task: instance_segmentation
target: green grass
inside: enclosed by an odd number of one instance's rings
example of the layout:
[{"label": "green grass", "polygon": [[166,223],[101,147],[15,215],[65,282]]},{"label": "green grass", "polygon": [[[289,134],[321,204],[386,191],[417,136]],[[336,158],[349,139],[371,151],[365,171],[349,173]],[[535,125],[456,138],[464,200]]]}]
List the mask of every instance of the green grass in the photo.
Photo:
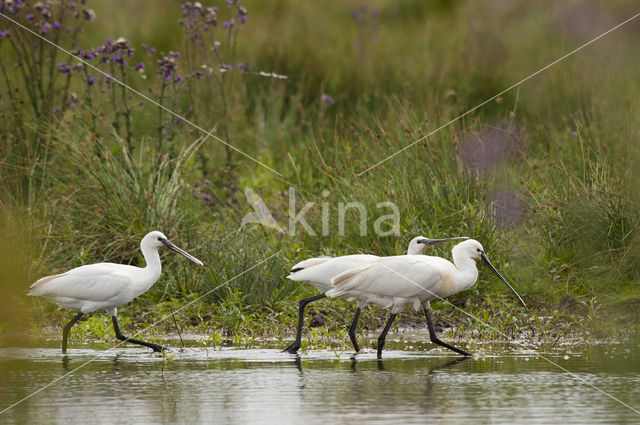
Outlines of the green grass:
[{"label": "green grass", "polygon": [[[637,58],[631,54],[639,36],[627,27],[617,31],[358,178],[359,173],[588,40],[587,35],[575,31],[570,17],[601,7],[585,1],[567,15],[565,6],[543,1],[543,8],[519,2],[483,8],[471,2],[371,2],[380,15],[356,22],[350,15],[357,2],[304,3],[282,0],[271,2],[246,1],[250,20],[238,35],[236,61],[250,62],[252,71],[272,71],[289,76],[285,81],[251,74],[228,85],[228,105],[222,108],[215,86],[193,80],[166,103],[283,175],[283,179],[235,152],[229,157],[223,145],[184,123],[172,123],[173,135],[160,145],[157,134],[157,107],[130,95],[133,135],[130,145],[121,123],[122,97],[96,97],[90,106],[82,94],[75,109],[56,116],[33,113],[6,39],[0,46],[8,78],[0,80],[0,135],[5,141],[0,152],[0,227],[3,238],[0,273],[8,295],[0,304],[0,322],[58,323],[64,317],[50,304],[24,296],[29,284],[39,277],[100,260],[141,265],[138,242],[148,230],[158,229],[208,264],[201,270],[174,255],[163,254],[164,273],[160,283],[121,312],[131,320],[143,313],[155,319],[198,298],[195,303],[176,314],[182,324],[192,316],[212,316],[203,330],[216,345],[223,336],[245,346],[262,337],[285,338],[295,325],[296,301],[313,290],[284,278],[290,266],[310,256],[368,252],[389,255],[400,253],[413,236],[467,235],[481,241],[492,260],[531,305],[529,312],[517,308],[500,283],[483,270],[477,287],[450,300],[459,304],[471,299],[470,313],[484,317],[485,311],[511,334],[520,326],[538,327],[535,317],[556,317],[560,327],[615,329],[636,318],[640,295],[637,170],[639,138]],[[166,52],[185,49],[180,39],[166,34],[180,34],[178,4],[166,1],[162,6],[115,10],[95,0],[96,22],[86,24],[80,47],[86,48],[124,35],[137,48],[132,61],[144,60],[140,44],[149,43]],[[243,215],[252,211],[243,194],[247,186],[259,192],[282,227],[287,227],[290,184],[296,188],[298,211],[308,202],[316,203],[306,216],[316,233],[322,230],[322,203],[329,205],[329,235],[313,237],[300,229],[294,237],[254,224],[239,229]],[[507,155],[482,171],[468,170],[463,158],[472,141],[496,128],[515,132]],[[387,212],[377,204],[392,200],[400,210],[400,236],[377,237],[373,231],[375,219]],[[496,192],[509,192],[522,202],[522,221],[506,224],[496,219]],[[337,204],[360,201],[369,213],[366,236],[359,233],[357,215],[348,212],[344,236],[338,233]],[[335,323],[348,322],[352,305],[326,301],[322,307]],[[606,5],[612,24],[630,16],[633,2],[617,1]],[[156,78],[147,64],[148,81],[132,73],[127,82],[143,92]],[[85,89],[80,79],[73,79],[69,89],[81,95]],[[563,308],[568,293],[580,308]],[[322,93],[334,97],[335,106],[321,101]],[[376,327],[374,308],[365,326]],[[448,247],[437,247],[434,254],[448,256]],[[592,23],[604,31],[609,20]],[[278,251],[277,256],[245,272]],[[183,61],[180,73],[190,72]],[[6,96],[8,86],[16,97]]]}]

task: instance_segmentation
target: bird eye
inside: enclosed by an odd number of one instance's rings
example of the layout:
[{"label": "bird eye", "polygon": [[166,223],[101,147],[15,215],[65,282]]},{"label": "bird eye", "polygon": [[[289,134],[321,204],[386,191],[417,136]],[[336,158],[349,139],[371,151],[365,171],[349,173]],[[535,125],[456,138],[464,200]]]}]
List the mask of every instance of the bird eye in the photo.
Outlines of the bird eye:
[{"label": "bird eye", "polygon": [[477,248],[477,252],[479,252],[479,253],[483,251],[479,248]]},{"label": "bird eye", "polygon": [[160,237],[157,238],[158,241],[162,241],[162,238]]}]

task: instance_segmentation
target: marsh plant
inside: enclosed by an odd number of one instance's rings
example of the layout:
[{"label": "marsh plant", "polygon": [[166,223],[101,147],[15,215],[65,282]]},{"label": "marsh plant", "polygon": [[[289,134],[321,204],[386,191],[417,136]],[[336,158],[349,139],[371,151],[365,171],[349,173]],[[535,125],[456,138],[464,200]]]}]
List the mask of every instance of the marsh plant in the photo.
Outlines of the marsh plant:
[{"label": "marsh plant", "polygon": [[[1,0],[0,5],[0,12],[26,27],[26,31],[7,20],[3,20],[0,36],[0,48],[4,52],[0,59],[0,67],[6,88],[3,92],[9,96],[4,106],[10,105],[15,113],[19,116],[18,104],[28,102],[35,116],[48,115],[61,116],[68,109],[73,109],[78,97],[72,90],[72,74],[83,67],[82,63],[77,63],[72,56],[60,54],[58,50],[45,40],[69,50],[76,49],[86,25],[95,19],[95,12],[86,5],[87,1],[63,1],[55,2],[45,1],[33,3],[22,0]],[[20,79],[15,79],[11,70],[15,70]]]},{"label": "marsh plant", "polygon": [[[2,130],[7,136],[25,131],[19,124],[25,115],[58,118],[65,117],[88,124],[89,130],[98,137],[113,129],[126,143],[128,150],[134,150],[144,136],[154,137],[156,153],[176,158],[182,146],[176,139],[177,133],[185,129],[184,120],[196,120],[202,127],[215,128],[226,141],[232,140],[234,114],[242,109],[246,93],[246,76],[250,63],[237,60],[236,52],[241,29],[247,22],[248,10],[236,1],[227,0],[221,11],[215,6],[204,6],[199,2],[187,2],[182,5],[182,16],[179,20],[184,31],[185,55],[178,51],[161,52],[150,44],[135,46],[125,37],[115,37],[98,46],[87,46],[83,36],[87,27],[95,21],[96,13],[87,6],[88,1],[45,1],[34,3],[18,0],[1,0],[0,11],[31,31],[25,30],[5,19],[0,28],[0,49],[4,52],[0,60],[0,72],[5,86],[0,104],[3,109],[12,111],[13,125],[8,121]],[[156,103],[143,108],[145,100],[130,89],[135,88]],[[226,156],[227,166],[233,165],[232,151],[227,145]],[[30,105],[30,112],[24,111],[24,104]],[[207,168],[202,171],[207,175],[211,171]]]},{"label": "marsh plant", "polygon": [[[305,258],[359,253],[398,255],[413,236],[465,235],[480,240],[535,309],[540,316],[588,315],[588,300],[599,300],[591,316],[622,315],[627,323],[638,323],[640,245],[638,180],[637,59],[631,55],[639,34],[621,30],[549,68],[459,120],[453,120],[575,47],[575,32],[563,30],[567,7],[558,3],[541,12],[522,0],[482,6],[471,2],[370,2],[354,9],[355,3],[278,1],[245,3],[231,0],[136,2],[137,19],[105,0],[0,0],[0,203],[3,215],[22,219],[5,223],[8,255],[17,266],[6,267],[13,283],[0,313],[20,305],[32,305],[34,323],[59,314],[23,297],[27,284],[38,277],[92,262],[108,261],[139,264],[138,239],[156,226],[204,259],[210,267],[198,273],[167,260],[165,285],[157,285],[127,311],[153,315],[167,302],[178,308],[200,297],[203,312],[182,310],[185,316],[213,316],[195,327],[209,335],[218,327],[227,342],[250,329],[285,340],[296,323],[297,299],[313,294],[309,287],[285,279],[290,266]],[[497,321],[496,327],[511,337],[524,322],[539,330],[545,326],[517,312],[496,283],[480,272],[482,287],[451,298],[479,319]],[[282,179],[203,134],[188,121],[233,145],[282,174]],[[609,5],[613,16],[628,16],[628,0]],[[492,333],[466,321],[458,327],[488,338]],[[345,322],[351,314],[345,301],[331,314]],[[563,306],[558,300],[567,295],[583,308]],[[449,247],[435,247],[432,254],[450,258]],[[385,235],[375,231],[376,220],[395,212],[395,218],[378,222]],[[579,37],[596,36],[593,24]],[[450,311],[454,323],[467,319]]]},{"label": "marsh plant", "polygon": [[[217,115],[226,118],[220,122],[222,136],[228,143],[231,139],[231,121],[242,107],[246,93],[245,81],[250,66],[248,62],[238,61],[237,56],[238,36],[248,20],[248,11],[244,6],[240,6],[237,0],[227,0],[223,10],[219,10],[217,6],[204,7],[200,2],[187,2],[182,5],[182,16],[180,22],[185,34],[185,61],[190,70],[189,79],[187,83],[189,114],[197,121],[206,116]],[[197,104],[195,91],[205,95],[211,101]],[[231,163],[233,150],[225,144],[227,163]]]}]

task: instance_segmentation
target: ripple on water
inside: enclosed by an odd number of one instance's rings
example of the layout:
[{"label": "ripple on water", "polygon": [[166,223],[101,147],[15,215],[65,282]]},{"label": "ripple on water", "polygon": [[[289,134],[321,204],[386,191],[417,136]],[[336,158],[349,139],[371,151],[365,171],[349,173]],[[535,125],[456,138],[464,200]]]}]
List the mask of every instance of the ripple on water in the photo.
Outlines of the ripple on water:
[{"label": "ripple on water", "polygon": [[600,346],[583,352],[571,353],[561,350],[544,353],[549,359],[575,374],[569,374],[528,351],[502,351],[496,345],[492,350],[484,349],[482,355],[466,360],[438,349],[419,351],[385,350],[383,361],[377,361],[375,350],[368,349],[354,358],[351,352],[338,353],[328,350],[312,350],[295,356],[272,349],[208,349],[197,347],[169,351],[165,357],[137,347],[124,347],[108,350],[72,348],[66,357],[56,348],[0,348],[0,410],[65,375],[70,374],[4,414],[0,419],[1,423],[71,423],[86,420],[88,411],[96,423],[319,423],[481,423],[503,424],[512,423],[637,423],[640,416],[584,382],[594,385],[633,406],[640,397],[640,354],[625,347]]}]

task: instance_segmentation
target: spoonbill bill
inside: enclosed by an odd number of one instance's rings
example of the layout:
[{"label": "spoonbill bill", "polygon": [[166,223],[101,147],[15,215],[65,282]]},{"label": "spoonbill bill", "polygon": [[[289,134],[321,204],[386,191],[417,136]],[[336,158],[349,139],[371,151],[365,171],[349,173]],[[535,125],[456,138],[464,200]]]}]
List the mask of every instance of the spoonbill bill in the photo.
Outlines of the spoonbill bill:
[{"label": "spoonbill bill", "polygon": [[509,288],[526,308],[523,300],[505,278],[496,270],[487,257],[481,244],[477,240],[469,239],[454,246],[452,250],[453,263],[443,258],[431,256],[400,256],[382,257],[356,269],[348,270],[334,277],[331,282],[335,289],[326,292],[327,297],[361,297],[369,295],[387,300],[386,308],[392,308],[391,314],[378,340],[377,356],[380,360],[386,336],[398,313],[408,304],[413,304],[416,310],[421,306],[427,321],[431,341],[465,356],[471,356],[471,354],[442,341],[436,335],[431,316],[430,301],[437,298],[444,298],[472,287],[479,277],[475,261],[481,259]]},{"label": "spoonbill bill", "polygon": [[[331,283],[332,278],[348,270],[362,267],[380,259],[378,256],[366,254],[357,254],[337,257],[318,257],[305,260],[293,266],[288,277],[290,280],[307,282],[323,293],[321,294],[300,300],[299,305],[299,314],[296,340],[283,350],[293,354],[300,348],[305,307],[311,302],[327,297],[327,291],[333,290]],[[356,352],[360,351],[355,334],[357,323],[362,309],[368,302],[381,303],[386,303],[374,295],[368,294],[360,294],[353,290],[349,295],[348,300],[357,300],[357,308],[348,332],[351,341]],[[412,239],[409,244],[407,254],[409,256],[420,255],[426,247],[430,247],[448,241],[467,239],[467,237],[432,239],[419,236]]]},{"label": "spoonbill bill", "polygon": [[78,311],[77,315],[63,328],[62,353],[66,353],[68,335],[71,328],[85,313],[91,313],[104,308],[111,317],[116,336],[119,340],[148,347],[157,352],[164,350],[163,346],[126,337],[121,333],[116,316],[118,307],[128,303],[151,288],[161,275],[161,264],[158,248],[163,246],[183,256],[197,264],[203,266],[201,261],[176,246],[160,231],[152,231],[143,238],[140,245],[146,263],[146,267],[109,263],[99,263],[81,266],[60,274],[43,277],[30,286],[29,296],[39,296],[55,303],[61,308]]}]

